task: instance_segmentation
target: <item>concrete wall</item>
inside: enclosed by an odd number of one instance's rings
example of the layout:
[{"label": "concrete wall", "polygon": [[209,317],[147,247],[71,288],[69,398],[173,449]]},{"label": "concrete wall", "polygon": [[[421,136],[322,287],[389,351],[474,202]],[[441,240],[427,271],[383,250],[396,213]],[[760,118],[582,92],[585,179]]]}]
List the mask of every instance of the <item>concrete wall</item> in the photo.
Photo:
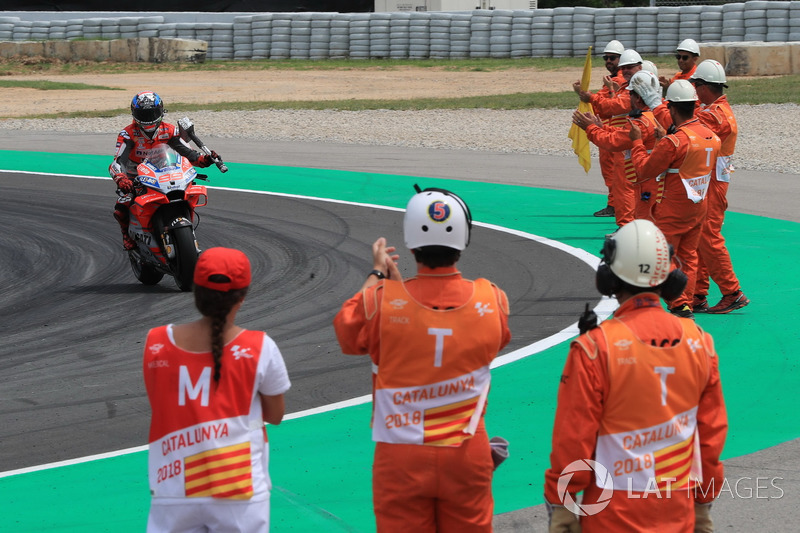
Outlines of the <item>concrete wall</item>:
[{"label": "concrete wall", "polygon": [[762,76],[800,74],[800,42],[767,43],[763,42],[739,42],[737,43],[699,43],[701,55],[701,59],[713,59],[718,61],[725,67],[727,76]]},{"label": "concrete wall", "polygon": [[208,45],[205,41],[177,39],[164,39],[151,37],[92,41],[46,41],[0,42],[0,57],[8,58],[18,56],[36,56],[51,57],[67,61],[87,60],[92,61],[145,62],[159,63],[166,62],[205,62]]}]

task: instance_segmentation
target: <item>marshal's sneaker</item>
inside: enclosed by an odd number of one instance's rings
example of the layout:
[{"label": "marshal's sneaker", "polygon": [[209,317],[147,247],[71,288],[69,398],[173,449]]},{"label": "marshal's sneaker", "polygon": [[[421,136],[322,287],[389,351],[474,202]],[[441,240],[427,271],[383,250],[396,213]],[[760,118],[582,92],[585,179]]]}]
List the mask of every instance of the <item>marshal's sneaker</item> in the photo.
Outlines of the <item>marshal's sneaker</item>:
[{"label": "marshal's sneaker", "polygon": [[693,313],[704,313],[708,312],[709,307],[706,295],[699,295],[695,294],[693,297],[692,308]]},{"label": "marshal's sneaker", "polygon": [[741,308],[749,304],[751,302],[740,289],[734,293],[723,296],[721,300],[714,306],[707,309],[707,313],[712,314],[724,314]]},{"label": "marshal's sneaker", "polygon": [[684,304],[670,308],[669,307],[669,312],[676,316],[687,318],[694,319],[694,315],[691,308],[688,304]]},{"label": "marshal's sneaker", "polygon": [[615,216],[615,210],[613,206],[607,205],[606,207],[594,213],[593,216],[598,217],[611,217]]}]

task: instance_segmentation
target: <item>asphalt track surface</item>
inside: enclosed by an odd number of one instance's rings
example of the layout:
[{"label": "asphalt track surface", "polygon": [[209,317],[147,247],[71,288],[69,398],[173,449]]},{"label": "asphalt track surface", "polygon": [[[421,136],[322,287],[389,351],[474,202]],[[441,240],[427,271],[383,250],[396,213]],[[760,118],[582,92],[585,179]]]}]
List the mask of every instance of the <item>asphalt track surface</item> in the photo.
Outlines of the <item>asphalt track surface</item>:
[{"label": "asphalt track surface", "polygon": [[[136,283],[119,248],[119,236],[110,214],[109,182],[25,175],[0,175],[0,221],[5,229],[0,244],[0,282],[5,289],[0,312],[0,399],[29,398],[31,389],[40,391],[36,402],[20,401],[16,408],[0,410],[0,471],[143,444],[149,410],[140,383],[139,359],[120,355],[140,351],[143,330],[151,325],[193,319],[191,301],[167,278],[154,288]],[[268,330],[284,351],[293,381],[287,409],[292,412],[368,393],[369,369],[362,359],[343,360],[333,340],[329,317],[360,283],[368,266],[369,244],[380,234],[400,244],[400,213],[341,204],[212,190],[197,233],[203,247],[221,244],[243,248],[254,260],[258,281],[241,316],[243,326]],[[487,181],[601,193],[598,179],[591,180],[577,171],[577,163],[557,158],[502,154],[289,143],[257,143],[208,138],[207,143],[234,161]],[[550,248],[479,227],[461,269],[468,275],[500,280],[512,298],[514,346],[524,346],[575,321],[575,307],[597,299],[583,263]],[[784,499],[719,501],[713,511],[719,531],[795,531],[800,515],[800,446],[794,441],[747,456],[726,460],[727,475],[752,478],[778,472],[784,476]],[[739,171],[730,199],[730,210],[797,222],[797,176]],[[69,140],[36,132],[0,139],[0,149],[108,154],[106,136],[83,135]],[[542,531],[545,518],[541,505],[496,517],[496,531]],[[757,192],[781,190],[780,199]],[[46,248],[49,262],[37,261]],[[542,472],[530,472],[537,485]],[[537,321],[536,332],[529,331],[532,319]],[[543,296],[550,288],[557,298]]]},{"label": "asphalt track surface", "polygon": [[[2,413],[9,420],[0,427],[0,472],[145,444],[150,411],[141,381],[140,351],[146,329],[159,324],[194,320],[197,316],[190,293],[181,293],[168,275],[156,286],[143,286],[133,277],[111,214],[108,181],[8,173],[0,182],[0,225],[16,228],[2,244],[0,283],[6,287],[0,314],[4,342],[0,347],[1,395],[6,398],[26,398],[28,391],[40,391],[34,404],[24,400]],[[254,282],[237,321],[246,328],[268,331],[281,348],[293,385],[286,398],[288,413],[297,412],[369,394],[371,368],[367,358],[340,356],[331,322],[340,305],[358,289],[371,266],[370,245],[378,235],[402,244],[402,213],[329,202],[210,189],[208,207],[200,208],[201,218],[196,234],[203,248],[224,245],[241,249],[251,258]],[[462,270],[466,276],[503,280],[515,313],[509,320],[515,338],[503,352],[509,352],[561,331],[572,322],[584,302],[597,303],[589,265],[561,251],[505,233],[476,226]],[[408,277],[412,263],[407,252],[400,262]]]}]

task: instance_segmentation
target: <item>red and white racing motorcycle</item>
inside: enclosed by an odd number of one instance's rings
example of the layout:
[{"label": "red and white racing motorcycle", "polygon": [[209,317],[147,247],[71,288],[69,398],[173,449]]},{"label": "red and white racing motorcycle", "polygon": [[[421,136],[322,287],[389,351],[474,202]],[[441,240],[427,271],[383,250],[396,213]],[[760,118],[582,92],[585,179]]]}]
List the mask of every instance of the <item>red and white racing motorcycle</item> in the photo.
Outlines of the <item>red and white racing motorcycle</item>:
[{"label": "red and white racing motorcycle", "polygon": [[[148,285],[158,284],[165,274],[173,276],[179,289],[183,291],[191,291],[194,270],[200,250],[194,232],[200,220],[195,208],[207,205],[207,190],[205,186],[196,184],[195,180],[208,180],[207,175],[199,174],[188,159],[178,154],[167,145],[162,144],[145,160],[137,166],[137,176],[134,180],[136,195],[130,206],[129,236],[137,242],[137,248],[129,251],[129,258],[134,275],[142,283]],[[187,119],[181,119],[180,126],[203,151],[210,155],[211,151],[204,146],[194,134],[191,122]],[[228,170],[220,158],[214,161],[222,173]]]}]

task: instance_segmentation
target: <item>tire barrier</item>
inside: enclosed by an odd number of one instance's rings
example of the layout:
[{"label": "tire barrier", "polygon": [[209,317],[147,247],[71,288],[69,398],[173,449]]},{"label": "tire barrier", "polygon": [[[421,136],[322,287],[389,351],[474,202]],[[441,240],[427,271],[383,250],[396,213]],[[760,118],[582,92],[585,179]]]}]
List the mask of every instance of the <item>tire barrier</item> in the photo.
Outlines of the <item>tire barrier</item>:
[{"label": "tire barrier", "polygon": [[208,43],[207,60],[288,59],[430,59],[554,57],[581,57],[591,45],[598,51],[614,38],[644,54],[670,55],[681,40],[691,38],[702,43],[728,43],[748,41],[767,43],[800,41],[800,1],[751,0],[746,2],[721,5],[599,8],[569,7],[529,10],[477,10],[456,12],[298,13],[262,13],[258,14],[194,13],[143,14],[112,17],[107,13],[86,13],[86,17],[61,20],[26,20],[44,17],[55,18],[59,13],[21,13],[17,16],[0,16],[0,41],[104,40],[147,38],[203,40]]}]

